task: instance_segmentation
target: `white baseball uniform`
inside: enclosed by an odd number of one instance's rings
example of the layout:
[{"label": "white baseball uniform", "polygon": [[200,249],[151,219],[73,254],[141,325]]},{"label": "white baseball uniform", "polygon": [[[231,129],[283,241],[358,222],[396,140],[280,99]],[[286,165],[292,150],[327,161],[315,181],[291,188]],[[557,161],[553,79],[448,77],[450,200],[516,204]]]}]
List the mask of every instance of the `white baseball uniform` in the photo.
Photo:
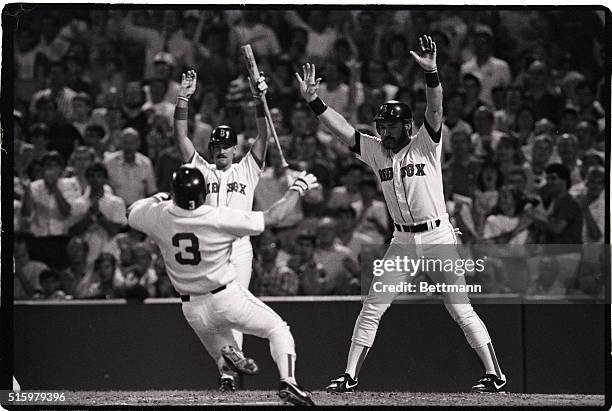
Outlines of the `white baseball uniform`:
[{"label": "white baseball uniform", "polygon": [[[195,167],[202,172],[206,182],[206,197],[205,204],[215,207],[224,206],[240,210],[251,211],[253,206],[254,193],[263,169],[263,164],[260,165],[249,151],[238,164],[233,164],[225,171],[217,170],[216,165],[209,163],[196,152],[188,165]],[[253,251],[249,236],[243,236],[233,243],[230,261],[234,265],[237,275],[237,282],[248,290],[252,272]],[[238,331],[233,334],[240,348],[242,348],[242,336]]]},{"label": "white baseball uniform", "polygon": [[[253,206],[254,192],[264,167],[258,163],[249,151],[239,163],[233,164],[225,171],[217,170],[216,165],[209,163],[196,152],[188,165],[195,167],[202,172],[206,182],[206,197],[205,204],[215,207],[224,206],[240,210],[251,211]],[[251,275],[253,252],[249,236],[243,236],[234,242],[232,249],[231,261],[236,267],[239,282],[243,287],[248,288]]]},{"label": "white baseball uniform", "polygon": [[[190,295],[190,301],[183,302],[182,309],[184,316],[222,372],[224,363],[220,349],[227,345],[237,346],[232,333],[232,329],[269,339],[272,356],[276,362],[288,354],[295,356],[294,341],[287,324],[272,310],[253,295],[237,281],[237,273],[230,259],[233,245],[238,238],[260,234],[264,229],[263,212],[235,210],[224,206],[218,207],[203,205],[194,210],[185,210],[168,201],[159,202],[151,198],[139,200],[131,207],[128,220],[130,226],[145,233],[156,242],[163,257],[168,275],[175,289],[182,295]],[[223,285],[227,288],[217,292]]]},{"label": "white baseball uniform", "polygon": [[[415,253],[415,259],[421,256],[438,257],[460,259],[454,246],[457,242],[454,229],[449,220],[443,195],[441,160],[442,149],[441,138],[436,144],[431,137],[433,131],[426,120],[406,147],[395,153],[384,148],[380,138],[356,132],[355,137],[356,143],[351,149],[359,158],[373,169],[381,184],[384,197],[391,216],[396,226],[391,244],[383,259],[393,259],[398,256]],[[482,347],[490,342],[490,337],[484,325],[472,308],[467,295],[444,295],[445,306],[453,318],[462,329],[470,345],[474,348]],[[355,325],[352,340],[362,346],[371,347],[375,337],[380,319],[396,295],[379,295],[371,288]],[[463,284],[465,280],[462,276],[457,277],[454,273],[446,274],[436,273],[435,280],[449,284]],[[393,283],[400,281],[410,282],[411,278],[407,272],[395,273],[391,272],[383,275],[386,281]],[[414,233],[398,230],[398,226],[411,226],[426,223],[428,230]]]}]

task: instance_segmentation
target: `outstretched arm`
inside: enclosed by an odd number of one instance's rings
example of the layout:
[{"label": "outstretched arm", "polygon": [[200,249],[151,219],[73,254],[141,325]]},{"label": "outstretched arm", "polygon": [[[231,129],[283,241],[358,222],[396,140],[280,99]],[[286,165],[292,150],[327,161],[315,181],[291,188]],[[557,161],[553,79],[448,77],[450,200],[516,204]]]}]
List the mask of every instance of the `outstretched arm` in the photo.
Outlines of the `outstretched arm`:
[{"label": "outstretched arm", "polygon": [[339,139],[345,144],[351,147],[355,145],[355,130],[342,115],[330,107],[327,107],[318,96],[317,92],[322,78],[316,78],[315,69],[315,64],[306,63],[302,66],[304,79],[297,73],[294,73],[299,83],[300,91],[303,97],[309,104],[321,122]]},{"label": "outstretched arm", "polygon": [[442,105],[443,95],[437,71],[436,58],[436,45],[431,36],[425,35],[419,38],[421,53],[420,55],[411,50],[410,53],[425,72],[426,82],[426,94],[427,104],[425,113],[426,127],[428,123],[430,129],[427,130],[434,142],[439,142],[441,137],[441,130],[443,111]]},{"label": "outstretched arm", "polygon": [[[251,150],[252,155],[260,166],[262,166],[265,159],[268,143],[270,135],[263,105],[263,101],[266,97],[266,94],[268,87],[262,74],[258,81],[254,81],[249,77],[249,83],[256,105],[256,123],[258,134]],[[271,127],[274,125],[268,125]]]},{"label": "outstretched arm", "polygon": [[282,198],[275,203],[268,209],[264,213],[264,223],[265,227],[277,225],[287,217],[297,204],[299,199],[308,191],[319,187],[316,177],[312,174],[308,174],[304,171],[299,176]]},{"label": "outstretched arm", "polygon": [[197,74],[194,70],[190,70],[182,74],[182,79],[178,95],[174,113],[174,126],[173,135],[183,161],[186,162],[191,160],[195,152],[194,145],[188,137],[188,105],[189,99],[195,91],[197,82]]}]

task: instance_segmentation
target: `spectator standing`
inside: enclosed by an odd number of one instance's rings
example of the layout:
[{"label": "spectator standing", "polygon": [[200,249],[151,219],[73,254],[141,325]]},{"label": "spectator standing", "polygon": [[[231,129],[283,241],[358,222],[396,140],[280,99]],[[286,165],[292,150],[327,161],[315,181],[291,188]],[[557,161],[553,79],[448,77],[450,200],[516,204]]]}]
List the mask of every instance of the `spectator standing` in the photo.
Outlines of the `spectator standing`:
[{"label": "spectator standing", "polygon": [[331,191],[327,203],[327,208],[330,210],[334,210],[344,206],[349,206],[354,202],[361,200],[360,186],[364,172],[363,168],[359,163],[354,163],[347,166],[342,173],[340,179],[343,185],[334,187]]},{"label": "spectator standing", "polygon": [[122,146],[122,150],[108,155],[104,162],[109,174],[109,181],[116,194],[124,200],[127,206],[131,205],[134,201],[151,195],[157,192],[157,188],[151,160],[139,152],[140,138],[137,131],[132,128],[126,128],[121,132]]},{"label": "spectator standing", "polygon": [[477,109],[483,106],[486,106],[485,102],[480,98],[482,88],[480,75],[477,73],[464,73],[461,78],[461,83],[462,87],[465,92],[465,97],[462,116],[462,119],[474,127],[475,127],[475,113]]},{"label": "spectator standing", "polygon": [[[291,27],[299,28],[305,30],[307,34],[307,41],[305,49],[305,54],[310,60],[319,58],[321,62],[329,56],[338,37],[337,31],[328,25],[327,16],[327,12],[323,10],[315,10],[310,10],[307,24],[296,11],[292,10],[285,11],[285,18]],[[292,59],[292,61],[302,61],[296,60]]]},{"label": "spectator standing", "polygon": [[31,221],[30,226],[31,231],[34,236],[32,251],[32,258],[41,261],[53,268],[61,268],[65,266],[66,256],[65,249],[68,242],[69,217],[71,212],[72,202],[80,195],[77,180],[70,178],[61,178],[64,166],[63,157],[56,151],[51,151],[43,156],[41,162],[43,169],[43,178],[30,182],[25,188],[22,212],[24,219]]},{"label": "spectator standing", "polygon": [[38,110],[38,103],[41,98],[48,98],[55,102],[58,111],[62,116],[64,120],[72,120],[72,100],[78,93],[66,86],[66,69],[63,61],[58,61],[50,63],[48,78],[49,87],[38,91],[33,95],[30,101],[30,113],[36,113]]},{"label": "spectator standing", "polygon": [[83,195],[74,201],[72,214],[74,218],[70,231],[71,235],[81,236],[88,245],[89,249],[87,264],[91,267],[102,251],[107,247],[114,236],[118,234],[121,228],[127,224],[125,202],[119,197],[114,195],[106,184],[108,177],[108,170],[100,161],[90,165],[85,172],[88,183],[88,187]]},{"label": "spectator standing", "polygon": [[489,26],[481,24],[477,24],[474,28],[472,36],[474,50],[474,57],[464,63],[461,67],[462,73],[478,73],[481,78],[481,90],[480,97],[487,105],[492,106],[493,103],[491,93],[492,88],[496,86],[508,86],[511,82],[511,77],[510,68],[507,62],[493,56],[493,51],[494,37],[493,32]]},{"label": "spectator standing", "polygon": [[78,131],[81,137],[84,137],[85,129],[89,123],[91,119],[92,109],[93,109],[91,97],[88,93],[84,92],[78,92],[72,99],[72,119],[71,123],[74,128]]},{"label": "spectator standing", "polygon": [[229,48],[231,56],[239,56],[239,48],[244,45],[251,44],[254,53],[257,58],[265,60],[277,56],[282,52],[275,32],[267,25],[262,22],[260,16],[261,12],[258,10],[243,10],[241,13],[241,18],[239,22],[230,29],[229,38]]},{"label": "spectator standing", "polygon": [[576,184],[583,180],[580,175],[581,160],[579,158],[579,149],[578,140],[576,136],[572,134],[564,133],[557,140],[557,152],[562,164],[570,170],[571,185]]}]

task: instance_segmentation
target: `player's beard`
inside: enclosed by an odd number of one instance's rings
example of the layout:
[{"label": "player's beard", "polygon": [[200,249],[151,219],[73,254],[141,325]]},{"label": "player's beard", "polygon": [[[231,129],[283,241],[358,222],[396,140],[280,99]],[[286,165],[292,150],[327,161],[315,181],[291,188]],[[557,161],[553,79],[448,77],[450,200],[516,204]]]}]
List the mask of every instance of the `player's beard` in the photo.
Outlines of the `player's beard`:
[{"label": "player's beard", "polygon": [[405,128],[403,128],[399,138],[397,139],[391,137],[387,137],[382,139],[382,144],[385,149],[394,151],[398,151],[410,142],[410,137],[407,132]]}]

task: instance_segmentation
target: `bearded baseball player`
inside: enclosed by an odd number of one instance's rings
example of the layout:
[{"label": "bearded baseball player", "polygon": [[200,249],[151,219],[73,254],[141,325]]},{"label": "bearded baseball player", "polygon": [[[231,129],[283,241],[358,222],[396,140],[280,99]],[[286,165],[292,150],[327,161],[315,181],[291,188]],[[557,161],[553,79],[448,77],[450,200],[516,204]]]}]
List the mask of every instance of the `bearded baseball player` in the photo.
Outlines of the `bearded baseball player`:
[{"label": "bearded baseball player", "polygon": [[[337,112],[328,106],[318,97],[317,93],[321,79],[316,77],[314,65],[307,63],[303,66],[303,79],[296,73],[302,95],[319,119],[364,162],[373,169],[380,182],[388,209],[394,221],[395,230],[391,244],[385,255],[385,259],[392,259],[409,249],[431,248],[448,244],[454,258],[460,259],[455,248],[456,241],[455,232],[449,220],[443,195],[441,164],[442,89],[436,68],[436,45],[428,35],[419,38],[421,54],[411,51],[412,56],[425,72],[427,104],[424,125],[412,136],[412,112],[406,104],[396,101],[385,102],[380,108],[375,119],[379,138],[358,132]],[[447,292],[442,294],[445,306],[462,330],[470,346],[475,350],[485,369],[485,375],[471,388],[474,392],[500,392],[506,384],[506,378],[497,361],[487,329],[470,304],[466,294],[454,295]],[[332,381],[327,388],[328,392],[340,393],[353,391],[357,385],[359,370],[375,338],[380,319],[397,294],[382,296],[371,287],[355,324],[346,366],[345,373]],[[451,273],[441,274],[444,281],[456,284],[465,284],[464,277]],[[387,281],[410,280],[409,273],[385,273]]]},{"label": "bearded baseball player", "polygon": [[277,365],[281,379],[278,394],[283,400],[296,405],[314,405],[308,394],[297,384],[294,374],[296,357],[293,338],[286,323],[277,314],[240,284],[236,267],[230,261],[236,239],[262,233],[266,227],[275,225],[288,216],[305,192],[318,186],[315,176],[303,172],[289,189],[282,199],[263,212],[237,210],[224,206],[214,207],[206,204],[206,180],[198,169],[183,165],[172,176],[172,202],[164,192],[135,202],[128,211],[128,221],[130,226],[147,234],[159,246],[170,280],[181,297],[184,316],[208,352],[218,364],[225,362],[237,372],[250,374],[254,372],[252,364],[238,349],[232,330],[268,339],[272,356]]},{"label": "bearded baseball player", "polygon": [[[249,82],[253,96],[257,104],[256,109],[258,136],[252,148],[240,162],[234,165],[233,161],[236,151],[237,135],[229,126],[223,125],[217,127],[213,130],[209,145],[209,150],[214,164],[209,163],[197,153],[187,133],[188,101],[195,91],[197,82],[197,72],[190,70],[183,74],[174,114],[174,137],[184,162],[200,170],[206,182],[206,204],[214,207],[225,206],[244,211],[252,211],[254,191],[263,170],[268,140],[268,130],[260,98],[267,92],[267,85],[262,76],[256,84]],[[237,281],[248,290],[251,276],[253,252],[249,236],[244,236],[235,240],[232,248],[231,263],[236,267]],[[221,364],[224,381],[228,381],[235,376]],[[242,334],[235,330],[234,335],[238,348],[242,349]]]}]

